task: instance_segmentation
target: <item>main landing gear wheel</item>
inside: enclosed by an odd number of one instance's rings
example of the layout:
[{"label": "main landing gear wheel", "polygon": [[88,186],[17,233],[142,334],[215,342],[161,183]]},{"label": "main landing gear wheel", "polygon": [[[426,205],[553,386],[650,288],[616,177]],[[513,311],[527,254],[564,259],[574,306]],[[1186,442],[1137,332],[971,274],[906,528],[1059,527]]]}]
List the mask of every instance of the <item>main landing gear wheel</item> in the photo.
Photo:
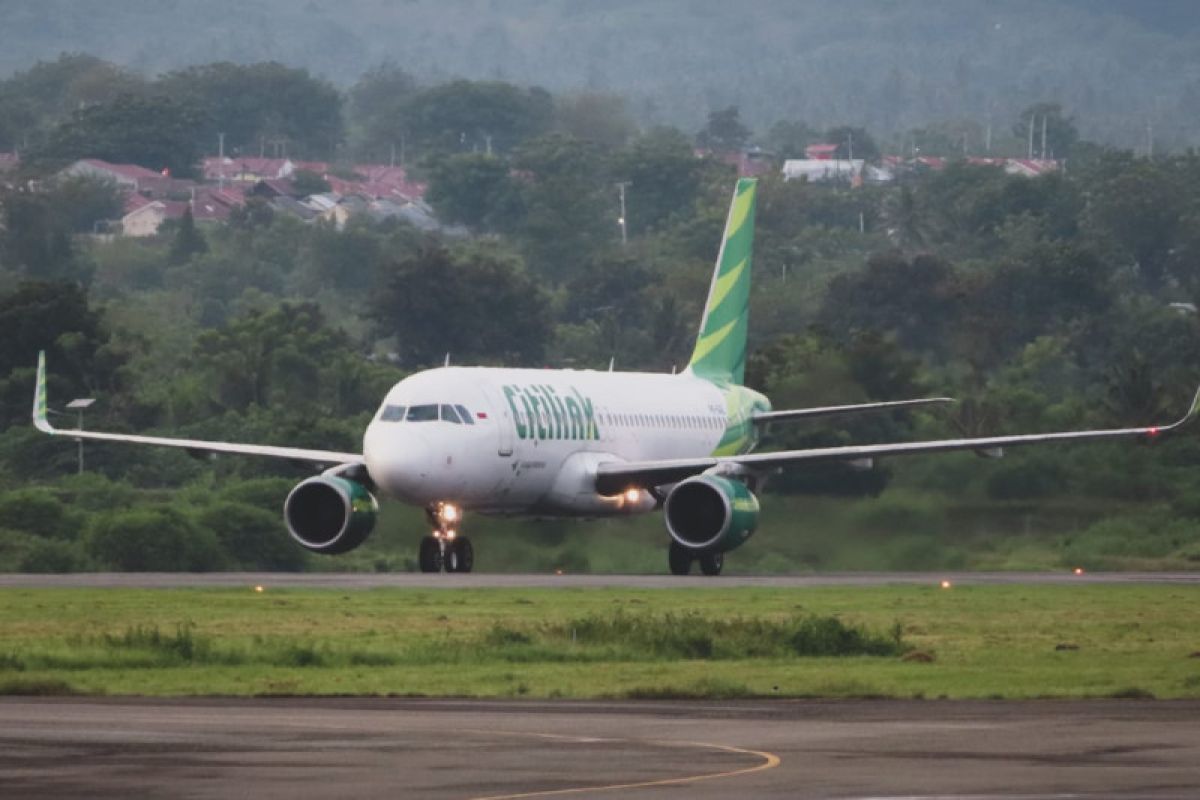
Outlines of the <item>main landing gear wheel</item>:
[{"label": "main landing gear wheel", "polygon": [[472,571],[474,554],[472,545],[468,537],[460,537],[446,543],[444,563],[446,573],[455,572],[468,573]]},{"label": "main landing gear wheel", "polygon": [[668,556],[668,560],[670,571],[673,575],[681,576],[685,576],[689,574],[694,556],[692,551],[672,539],[669,545]]},{"label": "main landing gear wheel", "polygon": [[706,553],[699,557],[700,568],[702,573],[707,576],[718,576],[722,571],[723,567],[724,557],[722,553]]},{"label": "main landing gear wheel", "polygon": [[419,563],[420,571],[424,573],[435,573],[443,570],[444,558],[441,542],[434,536],[430,535],[422,538],[419,551]]}]

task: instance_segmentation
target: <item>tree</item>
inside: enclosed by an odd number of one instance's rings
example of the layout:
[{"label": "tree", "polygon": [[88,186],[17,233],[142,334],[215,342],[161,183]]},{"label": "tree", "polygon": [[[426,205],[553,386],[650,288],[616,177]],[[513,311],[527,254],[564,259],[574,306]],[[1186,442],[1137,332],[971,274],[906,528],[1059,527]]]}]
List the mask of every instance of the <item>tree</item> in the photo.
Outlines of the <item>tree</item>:
[{"label": "tree", "polygon": [[819,140],[819,133],[803,122],[790,120],[779,120],[773,124],[766,135],[766,146],[774,155],[781,159],[791,159],[804,158],[807,146]]},{"label": "tree", "polygon": [[510,168],[507,161],[495,156],[478,153],[461,153],[437,159],[429,166],[429,185],[426,198],[443,222],[463,224],[477,231],[498,231],[512,228],[518,216],[520,199],[519,186],[510,176]]},{"label": "tree", "polygon": [[353,349],[345,332],[329,327],[320,308],[314,303],[283,303],[271,310],[250,312],[220,328],[202,333],[196,340],[193,358],[204,373],[216,407],[242,412],[252,407],[285,407],[294,418],[319,414],[350,415],[371,407],[378,401],[364,361]]},{"label": "tree", "polygon": [[740,122],[738,106],[731,106],[709,113],[707,124],[696,136],[697,145],[717,153],[729,153],[743,150],[752,132]]},{"label": "tree", "polygon": [[385,62],[365,72],[350,89],[348,97],[348,113],[355,150],[363,154],[370,154],[377,159],[390,159],[393,153],[403,158],[408,134],[408,105],[418,91],[416,80],[407,72],[391,62]]},{"label": "tree", "polygon": [[535,272],[556,280],[567,280],[582,268],[582,257],[619,241],[617,189],[604,154],[595,146],[562,134],[550,134],[526,142],[514,156],[514,165],[522,176],[520,193],[524,215],[518,222],[516,232],[530,268]]},{"label": "tree", "polygon": [[207,252],[208,247],[203,235],[197,230],[191,208],[189,205],[185,210],[174,236],[168,256],[170,263],[178,265],[188,262],[194,255]]},{"label": "tree", "polygon": [[526,140],[550,130],[553,120],[553,100],[549,93],[539,88],[522,89],[506,82],[457,80],[427,89],[417,94],[407,106],[406,126],[410,128],[415,143],[427,151],[455,152],[476,151],[491,153],[507,153]]},{"label": "tree", "polygon": [[27,152],[29,161],[48,171],[83,157],[98,158],[116,163],[133,163],[155,170],[166,170],[175,177],[194,177],[201,151],[195,132],[204,118],[194,105],[166,96],[141,96],[126,94],[106,103],[86,107],[75,112],[72,117],[56,126],[44,141]]},{"label": "tree", "polygon": [[[1014,135],[1028,142],[1032,130],[1033,155],[1049,158],[1064,159],[1070,157],[1072,149],[1080,139],[1073,117],[1067,117],[1061,104],[1044,102],[1027,107],[1023,110],[1013,128]],[[1045,133],[1045,147],[1043,148],[1043,129]]]},{"label": "tree", "polygon": [[328,192],[331,190],[331,185],[323,176],[316,172],[305,169],[297,169],[291,177],[294,195],[301,197]]},{"label": "tree", "polygon": [[3,207],[3,223],[0,227],[0,263],[12,271],[34,280],[56,280],[85,281],[88,277],[87,267],[81,260],[71,239],[71,231],[66,222],[51,204],[49,195],[20,190],[7,191],[0,200]]},{"label": "tree", "polygon": [[75,233],[92,233],[97,222],[119,219],[123,214],[122,194],[113,180],[84,176],[65,176],[53,181],[47,193],[48,204],[69,230]]},{"label": "tree", "polygon": [[700,187],[703,163],[695,157],[690,143],[683,133],[673,128],[656,128],[636,138],[623,150],[616,154],[614,170],[620,178],[629,182],[626,194],[626,218],[629,233],[636,236],[659,227],[674,215],[688,210],[695,204]]},{"label": "tree", "polygon": [[306,69],[294,68],[272,61],[244,65],[221,62],[186,68],[163,75],[158,84],[159,91],[202,111],[191,131],[194,147],[210,152],[216,146],[219,133],[224,133],[227,153],[258,153],[268,146],[277,154],[331,157],[343,134],[341,95],[332,84],[313,77]]},{"label": "tree", "polygon": [[637,126],[627,108],[625,99],[618,95],[595,92],[585,92],[557,99],[556,114],[558,128],[565,133],[579,139],[592,142],[604,148],[614,149],[624,145],[637,133]]},{"label": "tree", "polygon": [[825,141],[830,144],[836,144],[838,148],[834,156],[839,159],[863,159],[867,161],[875,161],[881,156],[878,146],[874,140],[864,128],[851,126],[839,126],[830,129],[824,134]]},{"label": "tree", "polygon": [[550,336],[550,300],[545,290],[526,273],[518,259],[485,243],[451,247],[430,239],[414,253],[388,266],[383,284],[374,296],[369,313],[379,335],[394,337],[404,363],[409,366],[437,364],[448,351],[457,363],[492,362],[511,364],[537,363]]},{"label": "tree", "polygon": [[112,102],[122,94],[145,94],[146,82],[133,72],[91,55],[76,53],[63,53],[53,61],[38,61],[32,68],[17,72],[5,81],[0,81],[0,106],[6,110],[0,117],[0,150],[24,148],[38,139],[37,134],[66,119],[79,108]]}]

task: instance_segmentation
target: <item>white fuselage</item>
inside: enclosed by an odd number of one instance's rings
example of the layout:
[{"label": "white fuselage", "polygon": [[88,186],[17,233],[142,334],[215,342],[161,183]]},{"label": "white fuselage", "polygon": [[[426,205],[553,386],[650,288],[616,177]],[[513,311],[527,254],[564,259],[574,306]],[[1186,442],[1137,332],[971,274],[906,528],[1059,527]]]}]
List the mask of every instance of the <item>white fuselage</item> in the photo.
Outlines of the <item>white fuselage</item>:
[{"label": "white fuselage", "polygon": [[657,501],[646,493],[633,491],[613,497],[598,496],[594,488],[595,467],[600,463],[708,456],[714,452],[732,422],[724,393],[712,383],[686,373],[678,375],[561,370],[449,367],[417,373],[392,388],[364,435],[364,458],[373,481],[386,493],[413,504],[427,506],[445,501],[481,512],[586,515],[633,513],[652,510]]}]

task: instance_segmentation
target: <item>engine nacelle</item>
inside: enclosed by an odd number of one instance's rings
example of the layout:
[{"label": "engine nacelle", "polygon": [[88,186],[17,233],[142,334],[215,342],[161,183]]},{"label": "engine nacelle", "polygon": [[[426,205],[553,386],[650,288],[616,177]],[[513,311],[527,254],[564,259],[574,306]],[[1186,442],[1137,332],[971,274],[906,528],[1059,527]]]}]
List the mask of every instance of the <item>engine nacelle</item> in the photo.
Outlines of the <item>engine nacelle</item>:
[{"label": "engine nacelle", "polygon": [[290,534],[299,544],[311,551],[324,554],[338,554],[350,551],[363,543],[373,529],[378,508],[378,502],[365,487],[358,483],[336,475],[322,475],[302,481],[289,493],[284,505],[284,518]]},{"label": "engine nacelle", "polygon": [[667,497],[664,507],[664,520],[670,536],[682,546],[698,551],[721,553],[735,549],[745,542],[756,529],[759,513],[759,502],[747,486],[741,482],[714,475],[699,475],[685,480],[675,486]]}]

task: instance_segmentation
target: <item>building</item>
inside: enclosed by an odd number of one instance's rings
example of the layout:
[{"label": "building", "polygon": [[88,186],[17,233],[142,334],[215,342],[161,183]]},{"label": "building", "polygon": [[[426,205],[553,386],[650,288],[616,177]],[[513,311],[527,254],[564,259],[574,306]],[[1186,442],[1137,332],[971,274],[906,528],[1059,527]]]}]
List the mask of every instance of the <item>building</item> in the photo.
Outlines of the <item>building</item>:
[{"label": "building", "polygon": [[782,172],[785,180],[793,180],[802,179],[812,183],[840,181],[850,183],[861,182],[865,162],[861,159],[789,159],[784,162]]}]

